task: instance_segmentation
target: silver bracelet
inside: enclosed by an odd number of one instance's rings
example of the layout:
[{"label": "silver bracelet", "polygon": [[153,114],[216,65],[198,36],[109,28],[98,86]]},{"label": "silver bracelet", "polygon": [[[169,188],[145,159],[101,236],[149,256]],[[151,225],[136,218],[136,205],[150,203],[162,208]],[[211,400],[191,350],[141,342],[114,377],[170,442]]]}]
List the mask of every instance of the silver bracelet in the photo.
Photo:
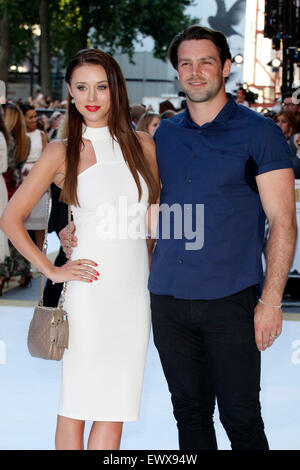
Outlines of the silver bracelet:
[{"label": "silver bracelet", "polygon": [[282,302],[280,305],[276,305],[268,304],[262,301],[260,297],[258,300],[258,302],[259,302],[266,306],[268,306],[274,308],[281,309],[282,307]]}]

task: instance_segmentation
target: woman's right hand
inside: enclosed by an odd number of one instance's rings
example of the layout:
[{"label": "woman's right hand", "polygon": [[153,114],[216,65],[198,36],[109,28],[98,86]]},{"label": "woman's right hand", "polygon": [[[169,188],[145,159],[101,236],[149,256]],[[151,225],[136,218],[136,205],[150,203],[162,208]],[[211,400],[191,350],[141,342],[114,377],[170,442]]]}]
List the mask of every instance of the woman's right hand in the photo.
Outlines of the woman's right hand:
[{"label": "woman's right hand", "polygon": [[48,277],[52,280],[53,283],[60,283],[73,280],[76,280],[84,282],[91,282],[98,279],[100,274],[94,267],[98,265],[94,261],[87,259],[77,259],[79,260],[69,261],[60,267],[54,266],[52,271]]}]

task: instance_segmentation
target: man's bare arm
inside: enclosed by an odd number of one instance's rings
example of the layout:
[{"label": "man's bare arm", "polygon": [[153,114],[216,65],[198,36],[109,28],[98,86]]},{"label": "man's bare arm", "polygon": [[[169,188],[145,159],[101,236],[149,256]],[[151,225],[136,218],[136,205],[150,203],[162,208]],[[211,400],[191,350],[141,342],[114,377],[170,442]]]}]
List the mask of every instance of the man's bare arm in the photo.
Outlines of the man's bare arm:
[{"label": "man's bare arm", "polygon": [[[266,267],[266,271],[265,280],[261,297],[262,301],[266,304],[274,306],[280,305],[289,272],[293,259],[297,236],[297,226],[295,204],[294,175],[292,169],[282,169],[265,173],[256,177],[260,196],[264,210],[269,222],[270,232],[269,239],[267,244]],[[282,310],[259,303],[256,307],[255,312],[255,328],[256,342],[259,350],[263,350],[272,345],[274,340],[273,336],[280,336],[282,328]]]}]

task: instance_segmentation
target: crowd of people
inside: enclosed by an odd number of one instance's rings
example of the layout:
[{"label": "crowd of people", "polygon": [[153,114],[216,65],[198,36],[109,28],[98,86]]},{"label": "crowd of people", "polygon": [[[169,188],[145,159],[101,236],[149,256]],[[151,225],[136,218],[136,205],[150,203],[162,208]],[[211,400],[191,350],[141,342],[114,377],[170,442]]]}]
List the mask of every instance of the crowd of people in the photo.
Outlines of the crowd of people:
[{"label": "crowd of people", "polygon": [[[38,104],[32,105],[28,102],[24,103],[19,100],[18,104],[10,101],[3,105],[0,113],[1,137],[1,189],[2,193],[1,202],[1,211],[3,211],[7,202],[26,178],[51,138],[52,128],[50,122],[41,128],[38,124],[36,108]],[[29,262],[16,250],[14,246],[3,237],[3,232],[1,232],[0,255],[0,295],[2,295],[3,289],[10,280],[19,278],[20,287],[26,287],[30,285],[32,277],[31,267]],[[26,228],[38,247],[42,249],[46,219],[47,197],[46,192],[26,220]]]}]

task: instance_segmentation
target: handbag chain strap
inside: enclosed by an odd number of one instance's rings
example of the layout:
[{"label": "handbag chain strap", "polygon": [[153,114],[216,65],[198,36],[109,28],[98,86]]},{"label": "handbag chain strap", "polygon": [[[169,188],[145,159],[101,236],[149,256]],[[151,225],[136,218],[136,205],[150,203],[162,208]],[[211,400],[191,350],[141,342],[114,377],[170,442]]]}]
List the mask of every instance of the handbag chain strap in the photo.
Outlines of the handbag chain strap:
[{"label": "handbag chain strap", "polygon": [[[47,210],[45,229],[44,243],[43,244],[42,252],[45,256],[47,254],[48,244],[48,227],[50,211],[51,189],[49,186],[47,193],[48,193]],[[71,260],[71,229],[70,225],[71,219],[71,209],[69,204],[68,207],[68,255]],[[43,306],[43,298],[44,290],[45,276],[42,272],[41,275],[40,294],[40,298],[38,306]],[[63,286],[62,292],[58,303],[58,307],[62,309],[65,300],[65,296],[67,288],[67,280]]]}]

